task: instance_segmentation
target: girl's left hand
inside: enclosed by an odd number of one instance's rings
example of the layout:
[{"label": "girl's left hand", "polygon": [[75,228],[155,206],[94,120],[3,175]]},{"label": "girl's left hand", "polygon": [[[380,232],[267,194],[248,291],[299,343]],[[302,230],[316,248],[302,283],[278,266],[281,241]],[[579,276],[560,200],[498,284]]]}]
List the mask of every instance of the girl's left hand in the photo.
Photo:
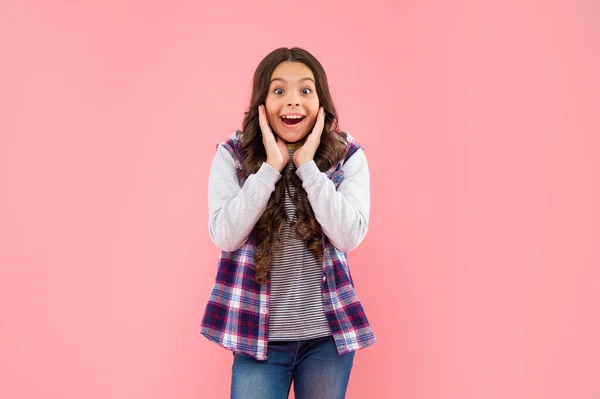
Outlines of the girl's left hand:
[{"label": "girl's left hand", "polygon": [[312,131],[308,136],[304,144],[294,152],[293,159],[296,168],[299,168],[301,165],[314,159],[314,156],[319,145],[324,126],[325,118],[325,112],[323,107],[320,107],[315,124]]}]

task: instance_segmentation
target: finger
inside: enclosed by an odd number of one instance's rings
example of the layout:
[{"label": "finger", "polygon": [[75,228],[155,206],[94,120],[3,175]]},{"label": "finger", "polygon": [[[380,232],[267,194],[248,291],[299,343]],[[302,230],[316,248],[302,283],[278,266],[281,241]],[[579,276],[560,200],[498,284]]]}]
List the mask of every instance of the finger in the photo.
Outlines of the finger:
[{"label": "finger", "polygon": [[259,114],[259,123],[263,137],[275,140],[275,138],[271,130],[268,122],[266,116],[264,105],[260,105],[258,108]]},{"label": "finger", "polygon": [[314,126],[312,132],[315,136],[319,136],[313,138],[316,139],[321,136],[322,132],[323,132],[325,116],[325,112],[323,107],[320,107],[316,122]]},{"label": "finger", "polygon": [[323,107],[322,106],[319,110],[319,114],[318,115],[316,124],[314,128],[314,131],[318,134],[320,134],[322,132],[324,125],[324,120],[325,112]]},{"label": "finger", "polygon": [[259,105],[258,109],[259,117],[259,124],[261,128],[264,128],[265,113],[263,105]]}]

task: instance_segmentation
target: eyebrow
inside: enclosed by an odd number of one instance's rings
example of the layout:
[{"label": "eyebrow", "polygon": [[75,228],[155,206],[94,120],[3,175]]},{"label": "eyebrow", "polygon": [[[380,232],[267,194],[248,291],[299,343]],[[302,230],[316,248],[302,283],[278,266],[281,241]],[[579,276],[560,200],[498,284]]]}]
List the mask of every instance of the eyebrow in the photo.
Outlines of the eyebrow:
[{"label": "eyebrow", "polygon": [[[281,78],[273,78],[272,80],[271,78],[270,84],[274,82],[275,81],[280,81],[286,83],[288,82],[285,79]],[[315,85],[315,81],[311,78],[309,77],[305,77],[301,79],[300,78],[299,83],[305,82],[304,81],[308,80],[314,83]]]}]

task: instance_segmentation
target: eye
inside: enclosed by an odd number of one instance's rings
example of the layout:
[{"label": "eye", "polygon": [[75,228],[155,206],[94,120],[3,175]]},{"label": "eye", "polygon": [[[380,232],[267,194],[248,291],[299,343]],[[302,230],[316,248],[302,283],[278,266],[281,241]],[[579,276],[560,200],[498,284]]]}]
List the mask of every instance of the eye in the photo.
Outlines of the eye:
[{"label": "eye", "polygon": [[273,91],[274,94],[283,94],[283,89],[279,88],[275,89]]},{"label": "eye", "polygon": [[313,91],[309,88],[305,88],[300,91],[304,94],[311,94],[312,92]]}]

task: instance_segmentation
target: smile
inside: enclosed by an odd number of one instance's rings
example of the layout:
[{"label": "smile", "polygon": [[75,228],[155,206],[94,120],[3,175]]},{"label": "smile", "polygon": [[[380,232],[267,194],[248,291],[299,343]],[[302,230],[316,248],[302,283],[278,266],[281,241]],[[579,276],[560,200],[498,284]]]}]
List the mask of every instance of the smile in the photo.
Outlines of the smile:
[{"label": "smile", "polygon": [[285,126],[293,126],[299,124],[304,118],[304,116],[299,114],[295,115],[291,114],[293,115],[285,115],[280,117],[280,118],[282,122]]}]

